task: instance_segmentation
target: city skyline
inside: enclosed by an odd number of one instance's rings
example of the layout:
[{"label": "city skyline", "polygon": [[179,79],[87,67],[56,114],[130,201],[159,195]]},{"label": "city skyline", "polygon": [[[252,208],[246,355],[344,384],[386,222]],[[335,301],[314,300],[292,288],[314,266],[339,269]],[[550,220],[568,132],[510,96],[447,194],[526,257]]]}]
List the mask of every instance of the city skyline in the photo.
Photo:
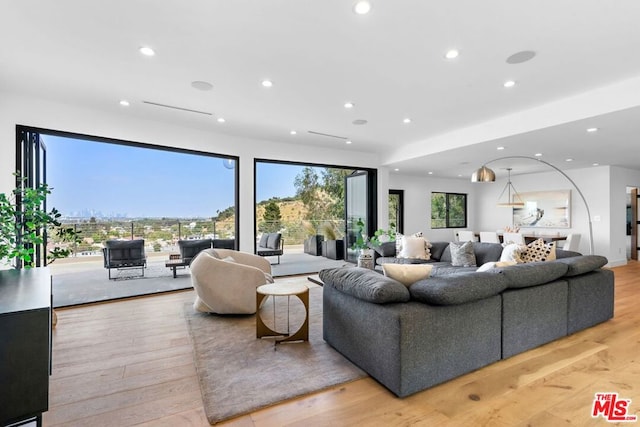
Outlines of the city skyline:
[{"label": "city skyline", "polygon": [[[44,134],[42,138],[47,148],[47,183],[53,191],[48,198],[48,206],[57,208],[64,217],[88,218],[92,216],[107,218],[209,218],[234,205],[234,170],[223,157],[196,154],[62,137]],[[274,198],[295,197],[295,177],[305,166],[265,162],[257,162],[256,167],[256,193],[258,202]]]}]

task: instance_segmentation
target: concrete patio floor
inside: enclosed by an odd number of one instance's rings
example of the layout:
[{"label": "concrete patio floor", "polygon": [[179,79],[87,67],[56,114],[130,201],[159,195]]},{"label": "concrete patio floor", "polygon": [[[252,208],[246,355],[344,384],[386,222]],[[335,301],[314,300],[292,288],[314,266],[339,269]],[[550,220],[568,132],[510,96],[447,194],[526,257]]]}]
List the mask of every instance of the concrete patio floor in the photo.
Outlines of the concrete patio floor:
[{"label": "concrete patio floor", "polygon": [[[91,303],[123,298],[187,289],[192,289],[188,266],[177,270],[177,277],[173,278],[171,269],[165,267],[165,262],[168,258],[168,253],[150,253],[147,257],[147,266],[142,277],[140,268],[120,271],[112,270],[111,275],[116,280],[109,280],[107,271],[103,266],[102,257],[82,257],[57,260],[49,266],[52,272],[53,304],[56,308],[74,305]],[[307,274],[312,275],[325,268],[340,267],[351,264],[341,260],[336,261],[319,256],[314,256],[303,253],[301,246],[285,247],[284,255],[280,256],[280,264],[275,264],[278,257],[266,257],[272,264],[272,273],[275,278],[286,276]]]}]

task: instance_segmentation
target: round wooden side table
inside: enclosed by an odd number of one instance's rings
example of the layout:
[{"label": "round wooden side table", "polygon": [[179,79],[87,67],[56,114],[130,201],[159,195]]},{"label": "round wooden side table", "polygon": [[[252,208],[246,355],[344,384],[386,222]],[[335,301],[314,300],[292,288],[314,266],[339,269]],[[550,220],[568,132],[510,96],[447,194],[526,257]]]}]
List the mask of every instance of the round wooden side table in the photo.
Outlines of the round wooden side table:
[{"label": "round wooden side table", "polygon": [[[268,337],[283,337],[275,339],[275,345],[282,342],[301,341],[308,341],[309,317],[309,288],[303,284],[276,284],[260,285],[256,290],[256,305],[257,309],[256,316],[256,334],[257,338]],[[285,333],[276,331],[268,327],[261,318],[259,310],[263,301],[270,296],[274,297],[273,313],[274,317],[274,329],[275,327],[275,297],[280,296],[285,296],[288,298],[287,303],[287,332]],[[305,315],[304,322],[297,331],[293,333],[289,333],[289,299],[292,295],[299,298],[303,305],[305,310]]]}]

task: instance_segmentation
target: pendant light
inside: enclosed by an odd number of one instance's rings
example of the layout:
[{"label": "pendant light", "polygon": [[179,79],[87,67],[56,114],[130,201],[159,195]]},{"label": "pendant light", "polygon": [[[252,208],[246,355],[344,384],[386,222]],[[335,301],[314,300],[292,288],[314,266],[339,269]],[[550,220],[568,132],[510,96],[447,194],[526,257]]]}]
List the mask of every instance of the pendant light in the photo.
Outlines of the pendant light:
[{"label": "pendant light", "polygon": [[[508,174],[508,181],[505,187],[499,197],[497,205],[499,207],[512,207],[520,208],[525,206],[525,203],[517,192],[511,181],[511,172],[512,168],[507,168]],[[506,190],[507,194],[507,202],[500,202]],[[513,197],[512,199],[511,190],[513,190]]]}]

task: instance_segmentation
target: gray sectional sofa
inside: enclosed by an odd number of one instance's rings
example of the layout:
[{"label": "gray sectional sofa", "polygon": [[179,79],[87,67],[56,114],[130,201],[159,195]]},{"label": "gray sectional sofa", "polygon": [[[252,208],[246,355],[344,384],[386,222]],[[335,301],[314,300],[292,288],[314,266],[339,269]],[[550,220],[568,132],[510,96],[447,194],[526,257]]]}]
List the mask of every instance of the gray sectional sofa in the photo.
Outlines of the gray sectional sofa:
[{"label": "gray sectional sofa", "polygon": [[[600,256],[558,252],[558,260],[522,264],[476,272],[476,267],[452,267],[447,257],[447,243],[438,243],[432,253],[434,268],[430,277],[419,281],[408,287],[375,271],[355,267],[328,269],[319,272],[323,284],[323,334],[325,341],[398,396],[404,397],[487,365],[613,318],[614,288],[613,272],[603,268],[608,260]],[[498,260],[502,249],[499,244],[473,243],[479,264]]]}]

